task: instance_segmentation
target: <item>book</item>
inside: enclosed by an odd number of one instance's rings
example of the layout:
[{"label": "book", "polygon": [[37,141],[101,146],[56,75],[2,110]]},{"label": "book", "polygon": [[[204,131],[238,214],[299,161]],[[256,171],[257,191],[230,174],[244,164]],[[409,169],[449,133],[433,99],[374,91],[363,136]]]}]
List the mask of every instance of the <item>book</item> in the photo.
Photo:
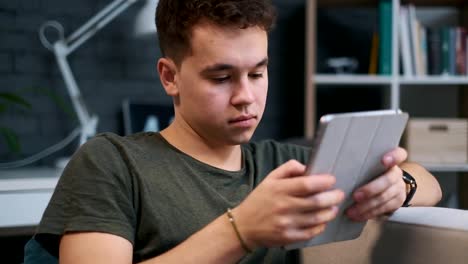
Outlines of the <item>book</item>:
[{"label": "book", "polygon": [[374,31],[372,37],[371,49],[370,56],[369,65],[369,69],[368,73],[372,75],[378,74],[377,73],[378,55],[379,39],[378,32],[376,31]]},{"label": "book", "polygon": [[420,70],[421,68],[420,63],[421,61],[419,57],[420,55],[419,49],[420,51],[419,32],[419,23],[416,17],[416,12],[415,7],[413,4],[409,4],[408,7],[409,25],[410,33],[411,51],[413,55],[412,57],[413,61],[413,71],[416,75],[420,75]]},{"label": "book", "polygon": [[[467,65],[468,66],[468,52],[464,52],[466,53],[465,56],[466,60],[465,58],[465,65]],[[465,46],[468,47],[468,33],[465,41]],[[468,75],[468,68],[467,66],[466,69],[465,74]]]},{"label": "book", "polygon": [[421,33],[423,29],[419,21],[417,19],[416,21],[414,21],[415,26],[414,37],[415,41],[414,42],[415,48],[415,53],[414,55],[416,68],[416,72],[417,76],[424,75],[423,55],[422,46],[422,35]]},{"label": "book", "polygon": [[420,57],[421,63],[420,61],[421,71],[421,75],[427,75],[428,71],[428,60],[427,55],[428,51],[427,44],[427,29],[423,26],[420,24],[419,32],[420,34]]},{"label": "book", "polygon": [[459,75],[465,75],[466,69],[466,59],[465,61],[466,53],[466,36],[467,34],[466,29],[462,28],[463,27],[458,27],[456,30],[457,35],[456,38],[456,74]]},{"label": "book", "polygon": [[379,75],[392,75],[392,14],[392,0],[380,0],[379,5],[379,40]]},{"label": "book", "polygon": [[428,46],[428,69],[430,75],[438,75],[442,74],[442,33],[441,29],[437,28],[431,28],[427,30]]},{"label": "book", "polygon": [[442,68],[441,73],[447,76],[450,72],[450,61],[449,56],[450,58],[449,52],[450,46],[449,48],[450,42],[449,44],[450,34],[450,28],[448,27],[443,27],[441,31],[442,33],[442,46],[441,44],[442,50],[442,57],[442,65],[441,63]]},{"label": "book", "polygon": [[399,33],[400,51],[400,55],[402,63],[402,69],[403,75],[408,77],[414,75],[413,66],[413,62],[411,48],[410,36],[409,27],[408,8],[403,6],[402,6],[400,10],[399,25]]},{"label": "book", "polygon": [[454,76],[455,74],[456,76],[456,40],[457,32],[456,28],[450,27],[452,28],[449,28],[449,53],[449,74]]}]

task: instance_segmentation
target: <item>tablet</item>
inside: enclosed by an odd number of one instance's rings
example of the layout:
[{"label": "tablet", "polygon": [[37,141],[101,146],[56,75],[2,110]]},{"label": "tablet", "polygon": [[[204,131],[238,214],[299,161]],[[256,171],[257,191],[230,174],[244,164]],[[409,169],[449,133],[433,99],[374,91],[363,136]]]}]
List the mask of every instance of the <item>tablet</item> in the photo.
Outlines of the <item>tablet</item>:
[{"label": "tablet", "polygon": [[324,232],[311,240],[286,246],[287,250],[328,243],[354,239],[358,237],[364,228],[365,222],[356,222],[349,219],[345,214],[345,210],[353,204],[352,194],[355,190],[383,173],[385,169],[381,162],[383,155],[390,151],[398,146],[408,119],[408,114],[397,110],[380,110],[373,111],[325,115],[321,117],[318,130],[313,142],[310,158],[306,170],[306,174],[316,174],[329,173],[335,175],[337,181],[334,187],[343,190],[345,194],[345,201],[340,205],[338,216],[332,221],[328,223]]}]

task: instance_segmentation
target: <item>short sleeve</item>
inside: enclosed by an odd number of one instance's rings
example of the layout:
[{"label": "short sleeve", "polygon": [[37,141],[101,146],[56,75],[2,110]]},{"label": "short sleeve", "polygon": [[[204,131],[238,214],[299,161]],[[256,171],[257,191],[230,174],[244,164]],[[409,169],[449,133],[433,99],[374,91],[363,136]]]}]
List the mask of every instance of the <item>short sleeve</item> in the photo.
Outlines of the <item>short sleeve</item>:
[{"label": "short sleeve", "polygon": [[136,224],[131,173],[128,159],[118,147],[104,136],[99,136],[90,140],[78,150],[69,163],[63,173],[40,223],[36,236],[40,240],[41,235],[57,235],[57,240],[62,235],[68,232],[103,232],[121,236],[133,244]]}]

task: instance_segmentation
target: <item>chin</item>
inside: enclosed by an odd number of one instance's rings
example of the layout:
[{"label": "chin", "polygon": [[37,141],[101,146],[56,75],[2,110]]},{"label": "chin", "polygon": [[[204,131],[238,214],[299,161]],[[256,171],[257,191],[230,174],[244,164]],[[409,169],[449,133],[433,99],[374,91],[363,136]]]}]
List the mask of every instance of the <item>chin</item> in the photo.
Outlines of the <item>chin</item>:
[{"label": "chin", "polygon": [[234,145],[238,145],[246,143],[248,143],[251,139],[253,135],[253,132],[249,132],[251,131],[240,134],[236,136],[230,137],[231,144]]}]

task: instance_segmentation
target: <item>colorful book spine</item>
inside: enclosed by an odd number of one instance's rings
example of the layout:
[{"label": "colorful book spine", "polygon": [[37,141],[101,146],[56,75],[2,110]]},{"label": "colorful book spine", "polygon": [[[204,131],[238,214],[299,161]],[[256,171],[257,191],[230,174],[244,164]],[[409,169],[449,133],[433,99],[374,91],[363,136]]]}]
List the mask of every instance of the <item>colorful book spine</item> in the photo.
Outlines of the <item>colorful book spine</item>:
[{"label": "colorful book spine", "polygon": [[378,61],[378,55],[379,39],[378,32],[376,31],[373,32],[371,47],[371,50],[369,64],[369,74],[374,75],[376,75],[378,66],[377,67]]},{"label": "colorful book spine", "polygon": [[[465,74],[468,75],[468,51],[467,51],[465,55],[466,59],[465,60],[465,65],[467,65],[466,69]],[[467,36],[465,42],[465,48],[466,46],[468,50],[468,35]]]},{"label": "colorful book spine", "polygon": [[456,28],[449,28],[449,74],[452,75],[456,75],[456,34],[457,36]]},{"label": "colorful book spine", "polygon": [[465,61],[466,55],[466,36],[467,34],[466,29],[462,28],[463,27],[458,27],[456,30],[457,34],[456,43],[456,71],[457,75],[464,75],[466,71],[466,59]]},{"label": "colorful book spine", "polygon": [[379,48],[379,75],[392,75],[392,0],[380,0],[379,5],[379,31],[380,35]]},{"label": "colorful book spine", "polygon": [[409,4],[408,6],[409,24],[411,48],[413,63],[412,62],[414,74],[416,75],[420,75],[421,73],[420,71],[421,67],[420,63],[421,61],[419,57],[420,57],[420,41],[419,26],[420,28],[419,23],[416,17],[416,12],[415,7],[413,4]]},{"label": "colorful book spine", "polygon": [[408,11],[407,7],[401,7],[400,11],[399,24],[399,34],[400,50],[400,54],[402,62],[403,70],[403,75],[409,77],[414,75],[413,67],[413,62],[411,50],[411,45],[409,28],[409,24]]},{"label": "colorful book spine", "polygon": [[450,61],[449,56],[450,58],[450,51],[449,53],[450,47],[450,29],[449,27],[446,27],[442,28],[442,65],[441,63],[442,69],[442,74],[446,75],[450,74]]},{"label": "colorful book spine", "polygon": [[430,75],[438,75],[442,74],[442,31],[437,28],[432,28],[427,30],[428,42],[428,65]]},{"label": "colorful book spine", "polygon": [[427,75],[428,71],[428,60],[427,55],[428,51],[427,44],[427,29],[421,25],[420,28],[420,57],[421,61],[420,63],[421,67],[421,71],[420,69],[422,75]]}]

